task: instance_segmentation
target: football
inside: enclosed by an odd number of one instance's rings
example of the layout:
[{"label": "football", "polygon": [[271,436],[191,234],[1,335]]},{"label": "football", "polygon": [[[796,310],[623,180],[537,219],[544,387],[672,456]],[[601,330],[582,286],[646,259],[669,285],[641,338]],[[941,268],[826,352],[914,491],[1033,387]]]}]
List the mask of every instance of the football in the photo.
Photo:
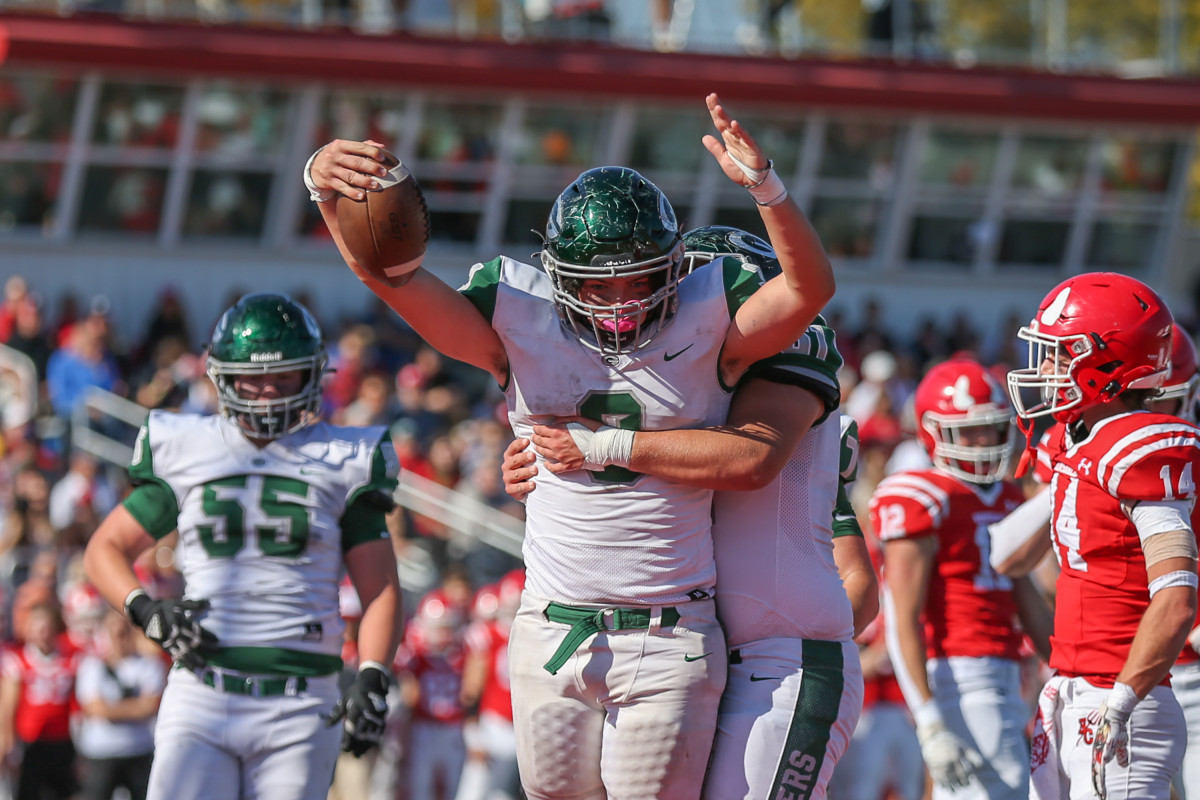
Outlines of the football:
[{"label": "football", "polygon": [[381,188],[365,192],[365,198],[359,202],[342,196],[337,205],[338,224],[345,245],[357,262],[375,278],[391,286],[400,286],[407,282],[408,276],[421,265],[426,251],[429,232],[429,220],[424,196],[416,179],[399,159],[387,176],[377,178]]}]

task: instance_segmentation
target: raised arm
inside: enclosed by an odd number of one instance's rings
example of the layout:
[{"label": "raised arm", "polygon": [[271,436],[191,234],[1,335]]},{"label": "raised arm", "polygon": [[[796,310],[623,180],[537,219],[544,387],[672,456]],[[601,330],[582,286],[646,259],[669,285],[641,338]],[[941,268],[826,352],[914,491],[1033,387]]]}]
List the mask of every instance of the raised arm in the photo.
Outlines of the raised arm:
[{"label": "raised arm", "polygon": [[337,205],[341,202],[360,201],[366,192],[378,187],[377,179],[398,163],[397,158],[375,141],[348,141],[339,139],[331,142],[314,154],[306,170],[306,179],[323,219],[347,265],[364,284],[402,317],[425,340],[444,355],[484,369],[503,385],[507,380],[508,361],[502,343],[490,323],[469,300],[422,267],[414,271],[405,285],[392,287],[374,278],[361,267],[347,248],[338,224]]},{"label": "raised arm", "polygon": [[738,121],[730,117],[715,93],[705,98],[711,117],[721,139],[706,134],[703,141],[728,178],[751,191],[783,273],[769,281],[740,307],[730,328],[721,355],[722,376],[732,386],[752,363],[779,352],[801,336],[834,294],[835,282],[831,265],[815,232],[751,135]]}]

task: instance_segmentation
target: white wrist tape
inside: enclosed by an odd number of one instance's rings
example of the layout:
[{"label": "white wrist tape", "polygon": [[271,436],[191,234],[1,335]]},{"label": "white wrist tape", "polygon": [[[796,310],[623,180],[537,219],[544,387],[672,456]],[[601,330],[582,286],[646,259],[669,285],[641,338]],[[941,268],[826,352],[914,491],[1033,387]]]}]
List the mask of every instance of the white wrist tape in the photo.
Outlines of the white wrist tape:
[{"label": "white wrist tape", "polygon": [[1140,699],[1130,686],[1116,681],[1105,703],[1106,707],[1127,719]]},{"label": "white wrist tape", "polygon": [[582,424],[568,422],[567,429],[585,459],[584,468],[591,471],[598,471],[610,466],[629,467],[635,431],[606,426],[602,426],[594,432]]},{"label": "white wrist tape", "polygon": [[933,699],[924,702],[919,706],[912,710],[914,721],[919,730],[942,724],[942,716]]},{"label": "white wrist tape", "polygon": [[336,196],[336,191],[330,189],[326,190],[321,190],[316,187],[311,175],[311,169],[318,154],[324,149],[324,144],[314,152],[307,161],[303,171],[303,180],[306,187],[310,193],[310,200],[320,203],[326,202]]},{"label": "white wrist tape", "polygon": [[786,188],[773,167],[773,162],[769,159],[766,167],[762,169],[753,168],[743,162],[730,152],[730,158],[753,183],[747,188],[756,203],[763,206],[773,206],[779,204],[787,197],[788,193]]},{"label": "white wrist tape", "polygon": [[123,604],[123,609],[127,617],[129,613],[128,609],[129,609],[130,602],[140,595],[148,595],[141,586],[131,591],[126,597]]},{"label": "white wrist tape", "polygon": [[1200,587],[1200,579],[1195,572],[1187,570],[1177,570],[1158,577],[1151,581],[1148,587],[1149,597],[1153,598],[1156,593],[1166,588],[1180,586],[1190,586],[1194,588]]}]

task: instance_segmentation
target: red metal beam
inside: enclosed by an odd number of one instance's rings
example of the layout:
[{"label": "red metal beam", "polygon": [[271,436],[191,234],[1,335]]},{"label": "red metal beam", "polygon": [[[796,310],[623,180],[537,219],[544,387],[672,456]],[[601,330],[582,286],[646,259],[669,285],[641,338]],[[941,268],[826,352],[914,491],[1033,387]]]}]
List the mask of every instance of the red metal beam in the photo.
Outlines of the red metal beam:
[{"label": "red metal beam", "polygon": [[557,42],[506,43],[393,35],[365,36],[344,32],[304,32],[243,27],[133,22],[106,16],[53,17],[4,14],[0,26],[8,29],[9,65],[48,65],[130,71],[146,75],[204,75],[361,85],[415,86],[557,94],[573,97],[602,96],[691,101],[717,90],[729,101],[798,108],[830,106],[993,117],[1192,125],[1200,124],[1200,81],[1179,79],[1124,79],[1108,76],[1048,74],[1028,70],[970,69],[864,60],[775,59],[699,54],[662,54],[589,43]]}]

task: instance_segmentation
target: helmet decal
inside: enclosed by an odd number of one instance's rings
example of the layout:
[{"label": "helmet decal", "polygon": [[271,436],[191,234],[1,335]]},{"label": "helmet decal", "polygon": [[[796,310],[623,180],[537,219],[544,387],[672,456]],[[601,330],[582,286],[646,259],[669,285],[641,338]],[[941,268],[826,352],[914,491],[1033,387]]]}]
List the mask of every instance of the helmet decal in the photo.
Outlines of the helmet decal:
[{"label": "helmet decal", "polygon": [[1048,415],[1063,423],[1073,422],[1088,408],[1112,401],[1127,390],[1156,389],[1163,385],[1170,360],[1172,319],[1169,310],[1152,289],[1136,279],[1117,273],[1087,273],[1069,278],[1046,295],[1030,323],[1018,331],[1018,337],[1029,344],[1027,367],[1008,372],[1008,390],[1020,418],[1027,420]]},{"label": "helmet decal", "polygon": [[1040,321],[1042,325],[1051,325],[1058,322],[1068,301],[1072,288],[1068,286],[1062,289],[1055,298],[1045,309],[1040,316]]},{"label": "helmet decal", "polygon": [[913,409],[917,422],[917,437],[937,468],[970,483],[989,484],[1006,477],[1015,439],[1014,414],[1007,397],[988,371],[976,361],[965,358],[955,358],[932,367],[919,384],[913,396]]}]

